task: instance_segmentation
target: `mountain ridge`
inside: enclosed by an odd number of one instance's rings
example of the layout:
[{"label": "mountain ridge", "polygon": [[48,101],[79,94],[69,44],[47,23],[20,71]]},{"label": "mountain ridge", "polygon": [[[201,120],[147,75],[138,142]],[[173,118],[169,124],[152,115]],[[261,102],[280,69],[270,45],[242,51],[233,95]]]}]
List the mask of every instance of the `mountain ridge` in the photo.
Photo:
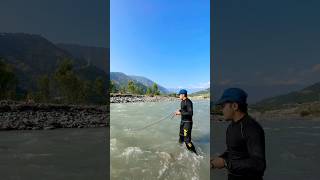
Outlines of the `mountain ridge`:
[{"label": "mountain ridge", "polygon": [[280,108],[281,106],[298,104],[309,103],[320,101],[320,82],[318,82],[296,91],[293,91],[289,93],[271,97],[269,98],[264,99],[252,105],[254,108],[273,109]]},{"label": "mountain ridge", "polygon": [[[153,85],[153,83],[155,83],[157,84],[159,89],[161,93],[166,94],[169,92],[167,89],[161,86],[157,83],[145,77],[141,76],[132,75],[128,75],[122,72],[110,72],[110,80],[112,80],[119,86],[126,86],[130,80],[133,81],[140,86],[144,88],[144,90]],[[152,85],[151,84],[152,82]]]},{"label": "mountain ridge", "polygon": [[107,73],[102,71],[92,65],[88,64],[84,58],[78,57],[74,57],[71,53],[64,49],[56,45],[44,37],[40,35],[35,34],[19,33],[0,33],[0,58],[6,63],[13,66],[14,71],[18,78],[19,85],[22,89],[29,90],[35,90],[37,86],[37,79],[42,75],[52,75],[55,71],[62,59],[68,59],[72,60],[74,69],[76,73],[86,79],[94,79],[99,76],[103,76],[103,80],[107,81]]}]

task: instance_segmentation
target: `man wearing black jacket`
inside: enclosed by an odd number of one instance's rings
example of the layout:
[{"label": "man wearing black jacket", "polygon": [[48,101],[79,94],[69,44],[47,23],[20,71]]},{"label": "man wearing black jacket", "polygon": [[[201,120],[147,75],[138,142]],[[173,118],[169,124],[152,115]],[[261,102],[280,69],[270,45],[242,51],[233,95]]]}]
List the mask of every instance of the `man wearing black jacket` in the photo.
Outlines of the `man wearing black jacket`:
[{"label": "man wearing black jacket", "polygon": [[260,124],[248,115],[247,110],[247,102],[246,104],[247,94],[242,89],[236,88],[230,88],[225,90],[221,98],[216,104],[222,106],[223,115],[226,120],[231,120],[226,132],[226,141],[227,149],[221,156],[211,159],[211,167],[219,169],[226,168],[228,171],[228,180],[262,180],[266,168],[265,151],[265,140],[264,131]]},{"label": "man wearing black jacket", "polygon": [[192,118],[193,114],[193,105],[192,101],[188,98],[187,97],[187,91],[184,89],[183,89],[179,91],[179,97],[181,100],[181,107],[177,112],[176,110],[175,115],[181,115],[180,129],[179,136],[179,143],[181,143],[185,142],[187,149],[197,154],[196,150],[191,140],[191,134],[193,122]]}]

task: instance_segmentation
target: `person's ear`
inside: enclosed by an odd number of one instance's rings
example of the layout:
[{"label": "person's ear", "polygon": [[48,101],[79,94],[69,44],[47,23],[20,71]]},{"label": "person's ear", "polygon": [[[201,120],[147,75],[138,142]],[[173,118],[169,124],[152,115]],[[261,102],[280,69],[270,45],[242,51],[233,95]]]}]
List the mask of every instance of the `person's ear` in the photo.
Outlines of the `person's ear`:
[{"label": "person's ear", "polygon": [[239,109],[239,105],[236,103],[232,103],[232,108],[234,111],[238,111]]}]

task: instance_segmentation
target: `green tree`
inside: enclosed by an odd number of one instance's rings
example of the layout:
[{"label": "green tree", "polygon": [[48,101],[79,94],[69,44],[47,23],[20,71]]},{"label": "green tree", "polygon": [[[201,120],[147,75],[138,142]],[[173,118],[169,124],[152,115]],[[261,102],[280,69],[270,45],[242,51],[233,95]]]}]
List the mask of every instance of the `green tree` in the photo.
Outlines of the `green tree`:
[{"label": "green tree", "polygon": [[96,103],[96,102],[91,100],[90,97],[92,97],[95,93],[96,92],[92,92],[94,88],[94,91],[97,91],[95,86],[93,89],[92,85],[93,86],[91,82],[89,81],[85,81],[79,80],[79,95],[78,95],[79,97],[77,98],[79,103],[85,103],[83,102],[90,103]]},{"label": "green tree", "polygon": [[88,92],[85,90],[86,84],[79,79],[74,72],[73,69],[72,61],[69,59],[64,59],[59,65],[59,66],[55,73],[54,78],[57,83],[58,88],[60,96],[62,96],[63,102],[66,103],[78,103],[85,102],[86,100],[87,94],[84,93]]},{"label": "green tree", "polygon": [[109,83],[109,93],[114,93],[115,91],[114,92],[115,88],[115,84],[113,80],[110,80]]},{"label": "green tree", "polygon": [[92,96],[91,94],[92,97],[90,99],[92,100],[90,101],[94,103],[95,104],[105,104],[107,100],[106,98],[107,96],[106,88],[104,83],[104,79],[103,81],[102,77],[97,77],[95,81],[94,82],[93,87],[94,91]]},{"label": "green tree", "polygon": [[5,63],[1,58],[0,60],[0,99],[8,99],[6,98],[14,99],[16,94],[16,89],[18,82],[18,81],[13,71],[13,68],[9,65]]},{"label": "green tree", "polygon": [[156,95],[160,95],[160,90],[159,92],[158,85],[155,83],[154,82],[152,89],[153,94]]},{"label": "green tree", "polygon": [[136,85],[135,87],[136,91],[137,94],[141,95],[145,94],[144,89],[144,88],[140,86],[140,87]]},{"label": "green tree", "polygon": [[48,75],[42,75],[44,76],[40,76],[38,80],[38,90],[39,100],[43,102],[49,102],[50,100],[50,79]]},{"label": "green tree", "polygon": [[102,97],[106,96],[105,88],[103,79],[101,78],[103,77],[97,77],[95,81],[95,90],[97,95]]},{"label": "green tree", "polygon": [[128,81],[128,85],[127,86],[129,93],[135,94],[136,92],[136,87],[133,81],[129,80],[131,81]]},{"label": "green tree", "polygon": [[152,90],[149,86],[146,91],[146,95],[152,95]]},{"label": "green tree", "polygon": [[117,88],[116,83],[112,80],[110,80],[109,85],[109,92],[111,93],[115,93],[119,91]]},{"label": "green tree", "polygon": [[125,86],[121,86],[119,90],[121,94],[125,94],[127,92],[127,88]]}]

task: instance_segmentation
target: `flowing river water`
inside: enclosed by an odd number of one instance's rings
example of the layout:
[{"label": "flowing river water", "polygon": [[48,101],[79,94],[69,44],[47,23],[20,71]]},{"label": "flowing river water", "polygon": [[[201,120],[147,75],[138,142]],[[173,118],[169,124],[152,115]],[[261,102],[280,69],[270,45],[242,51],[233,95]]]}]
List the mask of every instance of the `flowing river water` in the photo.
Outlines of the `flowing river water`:
[{"label": "flowing river water", "polygon": [[167,118],[154,125],[144,129],[142,128],[152,123],[158,121],[178,109],[181,101],[167,102],[124,104],[111,104],[110,111],[110,149],[111,179],[128,180],[137,180],[164,179],[187,180],[209,179],[210,175],[209,163],[210,145],[210,129],[209,108],[210,104],[208,100],[193,100],[194,115],[193,118],[192,140],[200,156],[198,156],[187,150],[185,146],[178,143],[178,138],[180,121],[180,117],[174,117],[173,119]]}]

